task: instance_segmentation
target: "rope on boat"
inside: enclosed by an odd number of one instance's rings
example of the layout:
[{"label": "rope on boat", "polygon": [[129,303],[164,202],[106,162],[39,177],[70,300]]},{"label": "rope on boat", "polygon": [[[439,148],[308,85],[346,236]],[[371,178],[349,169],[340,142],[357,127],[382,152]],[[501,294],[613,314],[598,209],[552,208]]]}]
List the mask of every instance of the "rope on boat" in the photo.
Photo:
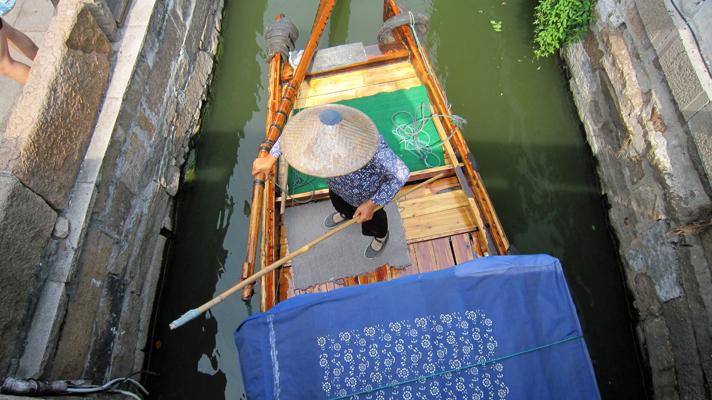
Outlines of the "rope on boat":
[{"label": "rope on boat", "polygon": [[267,27],[264,35],[267,42],[267,61],[271,60],[274,55],[278,53],[282,55],[282,60],[288,60],[290,51],[294,50],[295,46],[294,42],[296,41],[299,35],[299,32],[295,24],[287,17],[284,17]]},{"label": "rope on boat", "polygon": [[512,358],[546,349],[558,345],[580,339],[583,339],[583,335],[577,335],[575,336],[570,336],[560,340],[507,355],[486,360],[456,368],[439,372],[429,375],[421,376],[401,382],[396,382],[378,387],[372,389],[333,398],[330,400],[339,400],[346,399],[377,392],[396,387],[408,384],[417,383],[424,383],[426,380],[436,378],[443,375],[461,372],[467,370],[477,367],[482,367],[490,364],[497,363]]},{"label": "rope on boat", "polygon": [[[443,145],[444,141],[442,140],[432,143],[430,135],[420,135],[425,129],[427,124],[435,117],[450,118],[457,127],[461,128],[467,121],[463,118],[457,115],[453,115],[435,114],[425,115],[425,102],[421,103],[419,113],[414,114],[407,111],[399,111],[393,114],[391,118],[393,126],[392,134],[397,138],[402,149],[409,152],[422,161],[426,168],[431,168],[439,165],[441,161],[433,151],[435,148]],[[449,132],[445,141],[449,141],[455,133],[455,130]],[[399,122],[404,116],[407,122]],[[431,160],[436,161],[431,164]]]}]

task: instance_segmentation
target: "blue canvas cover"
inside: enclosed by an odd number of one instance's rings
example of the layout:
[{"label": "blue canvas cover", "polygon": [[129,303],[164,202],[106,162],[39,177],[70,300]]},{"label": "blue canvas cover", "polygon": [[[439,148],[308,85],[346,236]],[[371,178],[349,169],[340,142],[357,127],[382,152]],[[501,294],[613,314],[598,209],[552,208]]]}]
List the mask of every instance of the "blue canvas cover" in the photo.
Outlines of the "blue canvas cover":
[{"label": "blue canvas cover", "polygon": [[248,399],[482,399],[600,399],[594,374],[573,303],[558,260],[546,255],[485,257],[445,270],[405,277],[388,282],[344,288],[323,294],[302,295],[279,304],[271,310],[246,319],[235,333]]}]

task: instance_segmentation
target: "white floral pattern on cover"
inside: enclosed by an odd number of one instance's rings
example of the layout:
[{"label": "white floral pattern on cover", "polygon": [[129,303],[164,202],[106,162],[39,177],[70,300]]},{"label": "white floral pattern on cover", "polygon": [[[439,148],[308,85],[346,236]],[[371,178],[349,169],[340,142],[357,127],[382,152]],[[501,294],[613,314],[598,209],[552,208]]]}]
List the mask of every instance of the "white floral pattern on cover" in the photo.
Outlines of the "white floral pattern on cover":
[{"label": "white floral pattern on cover", "polygon": [[[319,364],[323,371],[323,389],[329,399],[347,396],[358,393],[370,392],[350,397],[354,399],[382,400],[389,399],[459,399],[488,400],[505,399],[510,391],[504,381],[504,367],[500,362],[485,363],[494,358],[498,343],[493,334],[493,321],[480,310],[468,310],[463,313],[457,312],[428,316],[365,327],[360,330],[343,331],[336,335],[318,337],[316,343],[320,351]],[[404,382],[408,383],[387,388],[384,387]],[[464,368],[478,363],[485,364],[470,368]]]}]

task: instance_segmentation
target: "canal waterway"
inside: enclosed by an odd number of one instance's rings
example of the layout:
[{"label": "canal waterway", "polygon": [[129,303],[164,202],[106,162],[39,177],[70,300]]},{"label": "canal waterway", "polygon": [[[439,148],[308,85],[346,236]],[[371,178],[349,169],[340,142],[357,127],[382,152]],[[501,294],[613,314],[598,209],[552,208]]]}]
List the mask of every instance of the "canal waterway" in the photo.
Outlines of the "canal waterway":
[{"label": "canal waterway", "polygon": [[[556,58],[533,60],[531,42],[533,1],[496,0],[408,0],[400,3],[430,16],[431,29],[424,41],[455,112],[469,121],[464,131],[509,239],[521,253],[548,253],[561,259],[578,311],[603,398],[644,398],[645,379],[636,350],[632,320],[615,249],[607,228],[605,208],[594,173],[594,164],[569,93],[561,63]],[[264,135],[268,68],[265,60],[263,30],[280,12],[289,16],[302,31],[297,47],[305,45],[318,0],[227,0],[223,26],[223,42],[201,130],[195,144],[195,169],[178,198],[176,232],[169,250],[153,336],[147,346],[151,349],[148,368],[161,375],[148,381],[155,399],[232,399],[245,398],[232,333],[244,318],[259,309],[257,296],[247,305],[236,296],[223,302],[207,315],[171,333],[166,325],[181,314],[237,283],[245,250],[251,189],[250,166]],[[339,0],[322,42],[322,47],[351,42],[373,43],[381,22],[382,0]]]}]

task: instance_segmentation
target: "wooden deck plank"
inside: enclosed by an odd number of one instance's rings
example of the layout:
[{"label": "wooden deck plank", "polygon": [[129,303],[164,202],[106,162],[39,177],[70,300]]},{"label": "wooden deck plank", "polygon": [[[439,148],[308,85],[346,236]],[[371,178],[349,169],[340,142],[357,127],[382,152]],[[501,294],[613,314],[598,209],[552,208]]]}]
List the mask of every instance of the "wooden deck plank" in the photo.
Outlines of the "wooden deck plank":
[{"label": "wooden deck plank", "polygon": [[454,257],[450,243],[450,237],[443,237],[431,241],[433,247],[436,263],[435,269],[443,269],[448,268],[455,265]]},{"label": "wooden deck plank", "polygon": [[430,214],[439,213],[450,209],[468,206],[468,200],[463,190],[454,190],[429,196],[399,201],[398,206],[402,218],[413,218]]},{"label": "wooden deck plank", "polygon": [[455,235],[451,237],[451,243],[456,263],[459,264],[469,261],[475,258],[475,252],[474,247],[471,241],[470,233],[462,233],[464,234]]},{"label": "wooden deck plank", "polygon": [[364,86],[357,88],[312,95],[311,96],[298,99],[295,103],[295,108],[300,109],[300,108],[311,107],[323,104],[327,104],[350,99],[371,96],[379,93],[390,92],[419,86],[421,83],[416,77],[403,79]]},{"label": "wooden deck plank", "polygon": [[431,241],[424,241],[422,242],[414,243],[415,254],[418,261],[419,271],[422,273],[429,272],[433,271],[437,269],[437,263],[433,246]]},{"label": "wooden deck plank", "polygon": [[472,231],[475,226],[469,208],[465,206],[443,210],[439,212],[407,218],[403,218],[403,224],[406,236],[406,241],[410,243],[433,239],[465,232]]},{"label": "wooden deck plank", "polygon": [[305,79],[302,83],[299,91],[298,100],[310,97],[332,93],[359,89],[366,86],[376,85],[406,79],[417,78],[415,71],[411,64],[407,60],[398,62],[381,65],[340,73],[314,77]]},{"label": "wooden deck plank", "polygon": [[[455,176],[441,178],[408,194],[399,201],[400,202],[434,194],[447,190],[460,187],[458,180]],[[416,183],[405,185],[402,191],[407,190]]]},{"label": "wooden deck plank", "polygon": [[[420,272],[420,269],[417,256],[417,251],[414,245],[413,244],[409,244],[407,245],[408,247],[409,257],[411,261],[411,265],[416,272],[416,273]],[[398,275],[402,275],[400,274],[404,271],[403,270],[399,270],[401,271],[398,271]]]}]

